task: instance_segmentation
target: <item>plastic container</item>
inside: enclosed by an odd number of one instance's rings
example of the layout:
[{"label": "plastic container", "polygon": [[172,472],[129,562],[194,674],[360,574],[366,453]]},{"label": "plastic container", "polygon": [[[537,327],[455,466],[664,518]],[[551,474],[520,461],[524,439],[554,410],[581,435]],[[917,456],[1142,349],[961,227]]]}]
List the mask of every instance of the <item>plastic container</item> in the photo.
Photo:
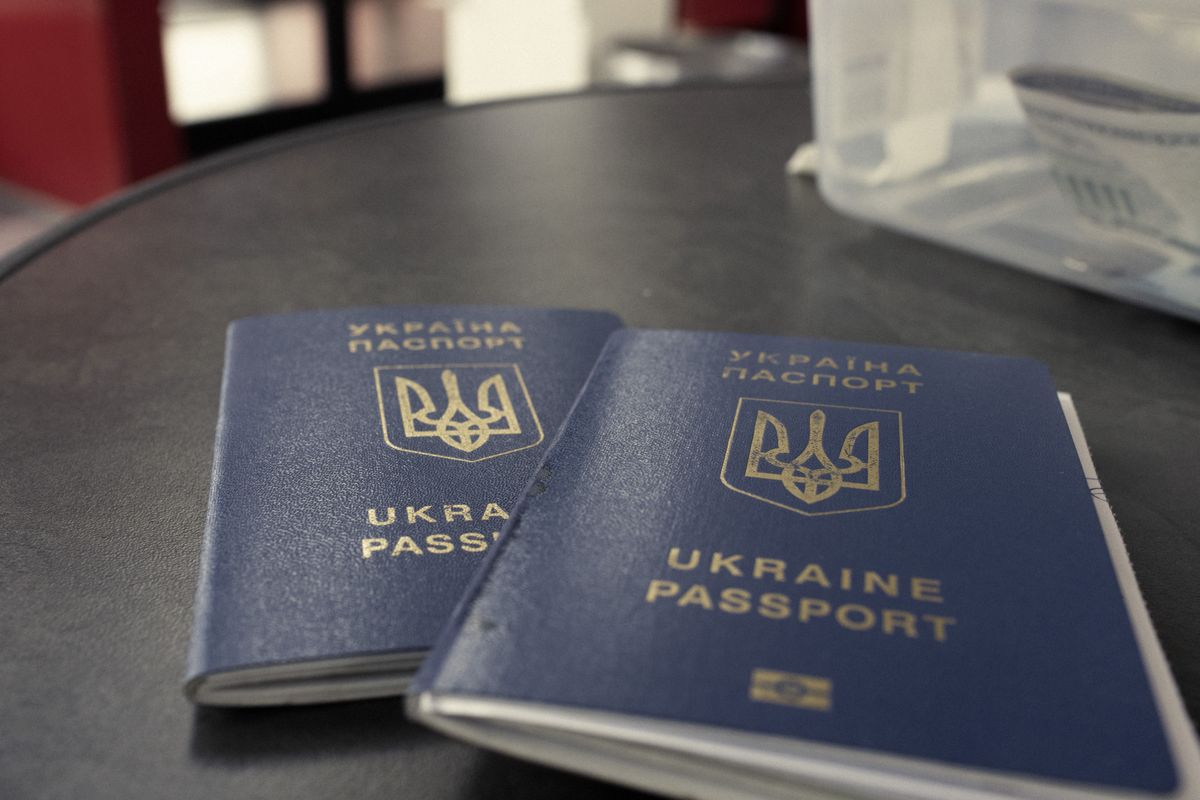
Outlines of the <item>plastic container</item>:
[{"label": "plastic container", "polygon": [[1200,40],[1200,2],[1187,0],[843,0],[809,0],[819,186],[827,200],[842,211],[1059,279],[1200,320],[1200,99]]}]

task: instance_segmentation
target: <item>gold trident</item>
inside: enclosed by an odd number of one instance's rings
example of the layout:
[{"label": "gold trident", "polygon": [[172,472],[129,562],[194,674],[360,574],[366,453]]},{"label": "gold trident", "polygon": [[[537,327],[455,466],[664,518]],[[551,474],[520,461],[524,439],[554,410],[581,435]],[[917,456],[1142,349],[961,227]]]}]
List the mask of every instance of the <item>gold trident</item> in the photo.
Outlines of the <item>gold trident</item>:
[{"label": "gold trident", "polygon": [[[866,422],[849,431],[844,439],[838,458],[846,466],[838,467],[824,449],[825,413],[818,409],[809,414],[808,440],[804,449],[790,461],[783,460],[790,448],[787,429],[781,421],[765,411],[758,411],[746,470],[746,477],[781,481],[787,492],[809,505],[828,499],[844,488],[879,491],[879,421]],[[865,461],[854,454],[859,438],[865,433],[867,437],[867,452]],[[768,427],[775,433],[776,446],[768,450],[764,445]],[[866,475],[861,482],[849,481],[847,477],[865,471]],[[766,472],[761,469],[763,461],[777,468],[779,472]],[[811,461],[817,462],[812,466],[805,466]]]},{"label": "gold trident", "polygon": [[[435,418],[436,406],[426,388],[409,378],[395,377],[395,383],[405,435],[412,438],[435,437],[447,445],[460,451],[470,453],[487,443],[493,435],[520,434],[521,430],[512,402],[501,374],[492,375],[478,386],[476,401],[480,413],[473,412],[463,401],[457,377],[451,369],[442,370],[441,378],[448,402],[442,414]],[[412,396],[417,397],[420,407],[414,411],[411,400]],[[422,429],[418,424],[428,426]]]}]

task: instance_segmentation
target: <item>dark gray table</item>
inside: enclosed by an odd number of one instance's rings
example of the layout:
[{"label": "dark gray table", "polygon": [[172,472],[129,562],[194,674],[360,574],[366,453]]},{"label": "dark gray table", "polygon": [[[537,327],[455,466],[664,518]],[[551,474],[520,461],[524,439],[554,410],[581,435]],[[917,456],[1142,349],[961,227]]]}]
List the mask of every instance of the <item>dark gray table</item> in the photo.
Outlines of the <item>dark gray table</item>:
[{"label": "dark gray table", "polygon": [[808,99],[801,87],[765,86],[580,96],[378,117],[259,147],[173,175],[113,201],[0,267],[0,388],[0,797],[551,797],[622,794],[620,790],[459,745],[407,724],[397,701],[266,711],[195,711],[179,693],[208,485],[226,322],[248,314],[361,304],[498,303],[614,309],[633,325],[767,332],[1029,355],[1048,361],[1062,389],[1073,392],[1157,628],[1194,720],[1200,705],[1200,327],[1083,292],[840,216],[825,205],[810,182],[785,179],[781,165],[810,129]]}]

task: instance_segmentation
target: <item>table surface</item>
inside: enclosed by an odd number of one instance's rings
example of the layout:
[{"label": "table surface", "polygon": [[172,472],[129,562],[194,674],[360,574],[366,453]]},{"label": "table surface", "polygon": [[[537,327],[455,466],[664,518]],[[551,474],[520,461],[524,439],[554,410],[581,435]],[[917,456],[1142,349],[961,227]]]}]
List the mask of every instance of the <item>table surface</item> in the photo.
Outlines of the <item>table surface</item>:
[{"label": "table surface", "polygon": [[809,101],[804,87],[777,85],[581,95],[475,107],[389,114],[272,142],[168,176],[114,200],[0,266],[0,375],[0,797],[492,797],[633,796],[623,790],[461,745],[405,722],[399,700],[273,710],[196,710],[180,692],[202,534],[227,321],[250,314],[371,304],[484,303],[612,309],[632,325],[758,332],[949,348],[1036,357],[1048,362],[1060,387],[1074,395],[1151,613],[1193,719],[1200,717],[1200,493],[1200,327],[849,219],[827,207],[810,181],[785,178],[782,166],[796,145],[810,136]]}]

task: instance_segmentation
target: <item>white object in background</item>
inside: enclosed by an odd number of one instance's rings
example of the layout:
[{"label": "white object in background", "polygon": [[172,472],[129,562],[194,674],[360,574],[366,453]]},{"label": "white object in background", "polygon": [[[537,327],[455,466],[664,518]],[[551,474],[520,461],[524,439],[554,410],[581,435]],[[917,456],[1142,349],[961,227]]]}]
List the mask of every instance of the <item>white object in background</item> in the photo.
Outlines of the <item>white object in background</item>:
[{"label": "white object in background", "polygon": [[800,145],[785,164],[785,173],[793,176],[816,177],[819,166],[820,152],[815,142],[808,142]]},{"label": "white object in background", "polygon": [[906,179],[943,163],[948,159],[953,110],[973,89],[978,73],[980,23],[977,4],[958,0],[912,4],[907,35],[898,39],[906,45],[895,51],[896,63],[891,73],[894,84],[891,113],[892,121],[885,133],[888,169],[885,178]]},{"label": "white object in background", "polygon": [[221,5],[189,7],[182,4],[165,4],[162,38],[170,115],[175,122],[185,124],[251,113],[269,108],[318,101],[326,91],[321,8],[315,0],[281,0],[260,6]]},{"label": "white object in background", "polygon": [[446,1],[446,98],[452,104],[464,104],[524,96],[583,90],[590,84],[594,54],[605,42],[616,36],[663,34],[672,28],[675,0],[450,0]]},{"label": "white object in background", "polygon": [[944,163],[948,157],[953,113],[972,92],[979,72],[981,18],[975,0],[814,0],[810,6],[814,26],[828,32],[812,42],[813,60],[837,76],[817,85],[818,92],[831,82],[840,87],[828,100],[837,129],[847,138],[882,134],[884,151],[856,152],[854,148],[830,148],[830,157],[838,159],[840,168],[868,185],[905,180]]},{"label": "white object in background", "polygon": [[1051,158],[1051,172],[1064,196],[1087,219],[1116,230],[1150,236],[1200,252],[1200,98],[1161,92],[1155,87],[1098,72],[1037,65],[1017,68],[1009,72],[1035,137]]},{"label": "white object in background", "polygon": [[[1188,0],[961,0],[958,43],[950,42],[947,0],[809,0],[816,139],[820,146],[818,186],[831,205],[846,212],[1045,275],[1200,320],[1200,226],[1188,229],[1186,218],[1200,219],[1195,161],[1200,147],[1177,148],[1165,159],[1151,155],[1151,145],[1134,143],[1126,134],[1151,122],[1139,111],[1138,125],[1105,121],[1116,135],[1098,136],[1097,118],[1121,112],[1094,108],[1071,117],[1085,124],[1059,125],[1050,133],[1045,116],[1031,128],[1008,74],[1031,65],[1109,76],[1122,84],[1149,87],[1162,94],[1192,96],[1200,69],[1200,4]],[[1112,202],[1107,209],[1081,183],[1082,195],[1067,180],[1068,201],[1060,191],[1064,174],[1089,179],[1107,202],[1102,185],[1129,187],[1141,234]],[[956,72],[952,79],[913,61],[932,45]],[[1185,119],[1164,119],[1162,131],[1178,133]]]}]

